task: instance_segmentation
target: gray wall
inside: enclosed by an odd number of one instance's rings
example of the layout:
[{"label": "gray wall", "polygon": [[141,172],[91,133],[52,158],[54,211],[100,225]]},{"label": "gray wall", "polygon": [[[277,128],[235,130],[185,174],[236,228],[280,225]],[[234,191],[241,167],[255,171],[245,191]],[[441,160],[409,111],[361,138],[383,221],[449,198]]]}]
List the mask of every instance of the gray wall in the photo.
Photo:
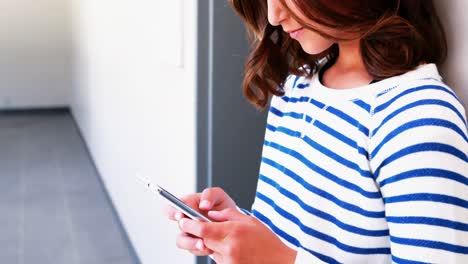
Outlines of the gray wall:
[{"label": "gray wall", "polygon": [[69,102],[69,95],[72,83],[72,69],[71,58],[73,45],[72,44],[71,12],[70,1],[64,0],[1,0],[0,5],[1,14],[0,19],[0,109],[11,108],[26,108],[60,106],[67,106]]},{"label": "gray wall", "polygon": [[[247,102],[243,96],[241,86],[245,64],[249,46],[243,24],[225,1],[209,0],[211,1],[199,0],[198,49],[198,71],[197,96],[198,100],[197,109],[197,167],[197,182],[199,192],[207,186],[219,186],[226,190],[240,206],[249,210],[253,201],[258,177],[266,120],[267,111],[260,112]],[[207,258],[199,258],[197,263],[207,263]]]}]

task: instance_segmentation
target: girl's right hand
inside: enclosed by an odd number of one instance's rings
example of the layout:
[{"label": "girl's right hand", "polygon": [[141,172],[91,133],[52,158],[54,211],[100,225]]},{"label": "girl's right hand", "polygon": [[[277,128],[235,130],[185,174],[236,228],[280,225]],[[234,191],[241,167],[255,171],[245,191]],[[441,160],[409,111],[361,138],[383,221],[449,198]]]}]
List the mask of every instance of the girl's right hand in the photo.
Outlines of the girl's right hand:
[{"label": "girl's right hand", "polygon": [[[196,193],[185,196],[180,199],[189,206],[205,215],[209,210],[220,211],[229,208],[236,208],[236,204],[232,198],[222,189],[218,187],[204,189],[203,193]],[[187,250],[196,255],[201,256],[211,255],[212,251],[206,248],[201,238],[191,236],[185,233],[181,233],[177,238],[176,244],[179,248]],[[167,205],[165,209],[167,217],[171,220],[178,221],[186,216],[174,207]]]}]

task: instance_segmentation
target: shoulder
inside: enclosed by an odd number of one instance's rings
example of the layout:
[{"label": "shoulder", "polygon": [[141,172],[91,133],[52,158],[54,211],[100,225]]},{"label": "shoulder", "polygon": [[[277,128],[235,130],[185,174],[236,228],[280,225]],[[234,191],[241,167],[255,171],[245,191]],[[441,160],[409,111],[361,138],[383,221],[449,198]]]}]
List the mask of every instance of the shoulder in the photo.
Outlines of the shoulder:
[{"label": "shoulder", "polygon": [[425,106],[434,106],[424,110],[428,111],[432,108],[431,112],[439,110],[437,106],[449,108],[456,108],[455,112],[459,112],[465,120],[465,110],[461,101],[454,91],[442,81],[442,78],[439,74],[436,64],[426,64],[418,67],[414,70],[393,78],[388,82],[392,84],[391,88],[387,89],[380,93],[376,94],[376,103],[373,114],[387,115],[393,113],[393,111],[404,106],[411,108],[415,108],[420,111]]},{"label": "shoulder", "polygon": [[467,152],[468,150],[468,143],[466,111],[461,101],[453,90],[441,81],[432,79],[425,79],[423,80],[417,80],[404,84],[377,98],[373,114],[373,125],[371,133],[372,144],[375,149],[371,154],[371,157],[375,156],[382,148],[392,151],[420,143],[427,142],[437,142],[450,145],[457,146]]},{"label": "shoulder", "polygon": [[406,122],[423,119],[440,120],[450,121],[466,131],[466,111],[461,100],[453,90],[440,80],[432,79],[420,79],[401,84],[390,91],[378,97],[377,95],[376,104],[373,110],[373,114],[376,119],[382,121],[379,125],[382,127],[383,123],[392,121],[400,124]]}]

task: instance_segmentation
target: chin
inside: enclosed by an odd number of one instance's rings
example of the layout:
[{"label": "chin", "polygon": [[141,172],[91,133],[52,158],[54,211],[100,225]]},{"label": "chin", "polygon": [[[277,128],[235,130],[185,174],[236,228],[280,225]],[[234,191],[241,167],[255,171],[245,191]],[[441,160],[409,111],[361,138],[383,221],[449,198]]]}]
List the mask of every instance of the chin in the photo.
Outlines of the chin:
[{"label": "chin", "polygon": [[304,51],[309,54],[313,55],[317,55],[322,53],[331,47],[333,43],[332,43],[325,45],[310,45],[302,44],[301,42],[301,46]]}]

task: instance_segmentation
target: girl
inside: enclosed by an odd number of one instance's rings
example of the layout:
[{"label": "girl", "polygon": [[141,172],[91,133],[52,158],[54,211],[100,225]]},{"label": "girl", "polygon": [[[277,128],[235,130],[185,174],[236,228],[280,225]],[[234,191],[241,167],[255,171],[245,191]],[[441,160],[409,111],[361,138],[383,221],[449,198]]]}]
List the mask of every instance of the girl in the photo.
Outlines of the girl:
[{"label": "girl", "polygon": [[206,213],[215,223],[193,222],[172,208],[168,210],[168,218],[178,221],[182,233],[177,239],[177,246],[198,255],[210,255],[219,263],[414,263],[468,263],[468,141],[465,109],[455,93],[443,83],[436,66],[444,60],[447,48],[444,32],[432,2],[428,0],[230,0],[231,5],[245,22],[253,38],[253,50],[248,62],[243,87],[247,99],[260,108],[270,105],[256,197],[251,212],[237,208],[236,203],[220,188],[211,188],[185,197],[184,201]]}]

